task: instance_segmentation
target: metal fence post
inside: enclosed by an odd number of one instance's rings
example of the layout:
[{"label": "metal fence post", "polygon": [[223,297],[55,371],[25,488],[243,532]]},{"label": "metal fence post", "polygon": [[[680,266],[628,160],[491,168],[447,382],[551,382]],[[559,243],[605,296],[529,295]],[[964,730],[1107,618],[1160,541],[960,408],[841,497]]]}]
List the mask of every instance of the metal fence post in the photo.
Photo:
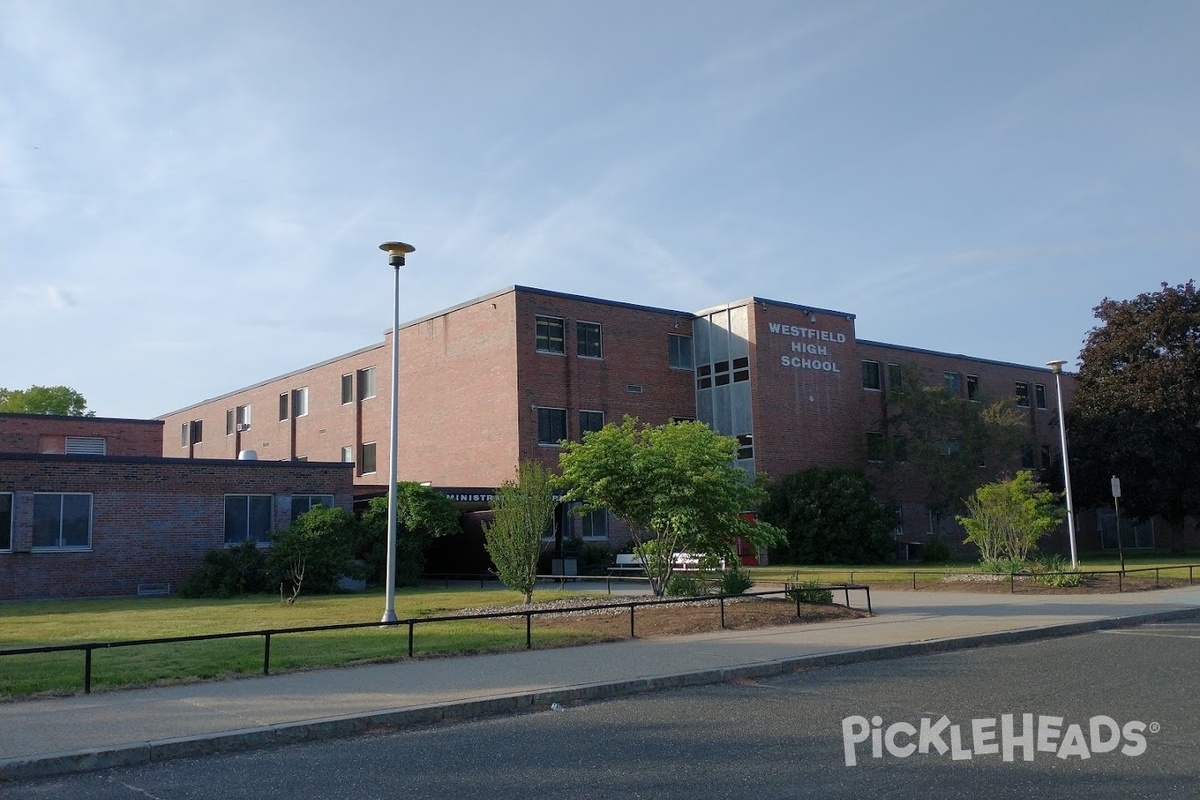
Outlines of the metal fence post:
[{"label": "metal fence post", "polygon": [[635,604],[631,603],[630,606],[630,634],[631,638],[636,638],[635,629]]},{"label": "metal fence post", "polygon": [[263,671],[263,675],[269,675],[270,655],[270,650],[271,634],[269,631],[264,633],[264,650]]},{"label": "metal fence post", "polygon": [[531,623],[532,615],[528,610],[525,614],[526,626],[526,649],[531,649]]},{"label": "metal fence post", "polygon": [[720,627],[724,630],[726,626],[725,619],[725,598],[722,594],[719,599],[720,607]]},{"label": "metal fence post", "polygon": [[91,690],[92,668],[92,648],[89,646],[85,648],[85,671],[84,680],[85,686],[84,688],[85,694],[90,694]]},{"label": "metal fence post", "polygon": [[414,635],[415,621],[412,619],[408,619],[408,656],[411,658],[414,654]]}]

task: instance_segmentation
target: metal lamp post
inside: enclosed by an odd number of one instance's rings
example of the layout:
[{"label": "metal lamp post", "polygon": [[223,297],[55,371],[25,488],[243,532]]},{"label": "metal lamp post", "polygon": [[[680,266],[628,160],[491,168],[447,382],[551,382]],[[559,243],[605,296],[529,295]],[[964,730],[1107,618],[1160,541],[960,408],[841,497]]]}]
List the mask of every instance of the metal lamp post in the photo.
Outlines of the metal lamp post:
[{"label": "metal lamp post", "polygon": [[397,516],[397,480],[399,369],[399,345],[398,340],[400,267],[405,266],[405,256],[415,251],[414,246],[401,242],[384,242],[379,248],[389,254],[389,263],[394,269],[394,285],[392,339],[390,426],[389,442],[387,552],[385,607],[381,622],[394,623],[398,620],[395,611],[395,599]]},{"label": "metal lamp post", "polygon": [[1071,486],[1065,422],[1065,410],[1063,404],[1061,384],[1061,370],[1066,361],[1061,360],[1047,362],[1056,379],[1056,389],[1058,405],[1058,415],[1063,466],[1071,562],[1072,570],[1078,570],[1079,566],[1076,544],[1076,538],[1072,491]]}]

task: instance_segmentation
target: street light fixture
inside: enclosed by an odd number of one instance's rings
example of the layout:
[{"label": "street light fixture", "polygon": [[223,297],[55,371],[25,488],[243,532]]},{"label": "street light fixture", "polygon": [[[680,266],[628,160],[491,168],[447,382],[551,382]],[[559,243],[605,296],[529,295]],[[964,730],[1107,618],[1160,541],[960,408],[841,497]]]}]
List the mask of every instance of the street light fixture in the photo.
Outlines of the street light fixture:
[{"label": "street light fixture", "polygon": [[1061,370],[1066,361],[1062,360],[1054,360],[1047,363],[1056,379],[1056,389],[1058,405],[1058,415],[1063,467],[1071,563],[1072,570],[1078,570],[1079,566],[1076,544],[1075,524],[1067,445],[1065,421],[1065,413],[1062,396],[1061,381]]},{"label": "street light fixture", "polygon": [[387,551],[385,606],[381,623],[397,623],[395,609],[396,544],[397,532],[397,480],[399,365],[399,345],[398,340],[400,267],[405,266],[405,256],[415,251],[414,246],[401,242],[386,242],[380,245],[380,249],[388,253],[390,266],[394,267],[391,384],[390,425],[389,443]]}]

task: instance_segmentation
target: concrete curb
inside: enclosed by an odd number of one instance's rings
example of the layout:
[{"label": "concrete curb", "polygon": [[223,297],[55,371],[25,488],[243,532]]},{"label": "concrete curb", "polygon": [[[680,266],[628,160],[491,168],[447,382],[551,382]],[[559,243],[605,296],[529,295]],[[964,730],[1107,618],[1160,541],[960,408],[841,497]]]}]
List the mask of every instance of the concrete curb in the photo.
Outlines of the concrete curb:
[{"label": "concrete curb", "polygon": [[983,647],[1016,644],[1111,629],[1200,617],[1200,608],[1160,612],[893,645],[857,649],[676,674],[573,686],[270,725],[231,731],[0,760],[0,781],[10,781],[162,762],[175,759],[391,731],[423,725],[547,708],[554,704],[567,704],[617,698],[655,691],[728,682],[733,680],[768,678],[809,669],[936,654]]}]

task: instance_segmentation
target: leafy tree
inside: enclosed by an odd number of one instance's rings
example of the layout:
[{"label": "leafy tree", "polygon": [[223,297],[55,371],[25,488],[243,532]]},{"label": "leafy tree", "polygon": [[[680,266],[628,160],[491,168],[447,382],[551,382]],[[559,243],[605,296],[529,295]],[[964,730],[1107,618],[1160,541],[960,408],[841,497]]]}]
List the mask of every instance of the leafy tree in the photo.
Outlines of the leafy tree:
[{"label": "leafy tree", "polygon": [[787,538],[784,545],[773,552],[773,560],[798,564],[833,563],[873,563],[887,560],[893,556],[892,532],[900,523],[899,513],[894,504],[882,504],[874,499],[872,486],[863,473],[854,469],[817,467],[786,476],[780,483],[768,489],[768,498],[761,509],[763,519],[784,530]]},{"label": "leafy tree", "polygon": [[938,517],[957,511],[965,499],[982,483],[1011,472],[1023,446],[1029,446],[1028,424],[1010,400],[970,400],[952,393],[943,385],[932,385],[919,368],[905,367],[900,388],[889,390],[887,426],[893,442],[903,436],[905,453],[902,459],[894,452],[882,477],[901,483],[917,482],[924,487],[924,504]]},{"label": "leafy tree", "polygon": [[782,533],[767,523],[754,524],[741,518],[738,513],[755,509],[765,495],[761,482],[748,483],[746,473],[734,464],[737,440],[717,434],[702,422],[675,422],[661,426],[641,425],[635,418],[626,417],[621,425],[610,424],[586,435],[582,442],[565,442],[560,456],[561,484],[568,489],[563,499],[583,501],[577,513],[605,509],[632,525],[635,551],[642,557],[654,594],[662,595],[673,572],[673,554],[680,552],[733,560],[735,536],[762,547],[779,542]]},{"label": "leafy tree", "polygon": [[[430,488],[414,482],[398,482],[397,487],[397,534],[396,583],[400,586],[416,586],[425,565],[425,548],[432,539],[461,532],[458,511],[446,496]],[[367,581],[381,585],[386,579],[387,547],[387,497],[372,498],[362,517],[362,523],[355,538],[353,550],[355,557],[365,562]]]},{"label": "leafy tree", "polygon": [[1121,301],[1105,298],[1093,311],[1100,324],[1090,331],[1081,352],[1073,402],[1067,412],[1073,490],[1083,505],[1102,506],[1111,503],[1110,478],[1116,474],[1122,481],[1121,507],[1140,519],[1161,515],[1171,527],[1171,551],[1182,553],[1186,517],[1200,515],[1200,300],[1193,280],[1178,286],[1161,285],[1161,290]]},{"label": "leafy tree", "polygon": [[311,593],[329,593],[336,589],[339,578],[358,572],[352,560],[352,548],[358,523],[352,514],[337,508],[328,508],[318,505],[297,517],[286,529],[273,533],[271,547],[267,553],[266,564],[271,584],[292,592],[292,601],[299,594],[301,584]]},{"label": "leafy tree", "polygon": [[89,417],[95,416],[94,412],[87,410],[87,403],[84,397],[75,390],[65,386],[55,386],[47,387],[35,385],[26,390],[0,388],[0,412]]},{"label": "leafy tree", "polygon": [[1066,516],[1057,495],[1047,490],[1036,481],[1031,471],[1021,470],[1011,479],[980,486],[966,502],[967,514],[956,518],[968,533],[965,541],[978,547],[983,563],[1006,561],[1013,563],[1024,562],[1035,549],[1039,539],[1059,525]]},{"label": "leafy tree", "polygon": [[536,581],[539,556],[543,546],[542,537],[552,523],[556,502],[553,495],[552,476],[539,462],[521,461],[516,482],[507,481],[499,488],[490,504],[493,514],[493,522],[484,524],[485,547],[494,564],[500,580],[509,588],[523,593],[526,605],[531,602]]}]

